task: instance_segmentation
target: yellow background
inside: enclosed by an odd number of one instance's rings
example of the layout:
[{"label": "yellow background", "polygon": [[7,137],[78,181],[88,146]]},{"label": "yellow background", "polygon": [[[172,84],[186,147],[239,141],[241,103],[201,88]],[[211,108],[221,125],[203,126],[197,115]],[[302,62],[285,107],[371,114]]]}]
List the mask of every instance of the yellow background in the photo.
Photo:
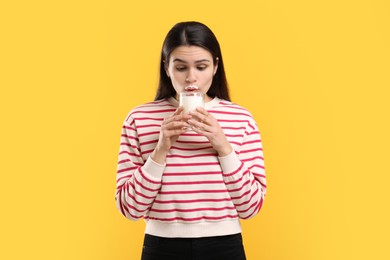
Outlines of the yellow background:
[{"label": "yellow background", "polygon": [[132,222],[119,215],[114,203],[116,163],[122,122],[131,108],[153,99],[158,77],[158,62],[162,42],[168,30],[178,21],[197,20],[206,23],[216,34],[221,44],[233,100],[251,111],[259,124],[263,139],[268,179],[268,193],[261,215],[243,223],[243,232],[248,259],[288,260],[355,259],[389,259],[389,171],[390,5],[388,0],[311,0],[239,1],[95,1],[38,1],[3,1],[0,5],[0,54],[1,186],[0,259],[124,259],[139,259],[144,229],[144,221]]}]

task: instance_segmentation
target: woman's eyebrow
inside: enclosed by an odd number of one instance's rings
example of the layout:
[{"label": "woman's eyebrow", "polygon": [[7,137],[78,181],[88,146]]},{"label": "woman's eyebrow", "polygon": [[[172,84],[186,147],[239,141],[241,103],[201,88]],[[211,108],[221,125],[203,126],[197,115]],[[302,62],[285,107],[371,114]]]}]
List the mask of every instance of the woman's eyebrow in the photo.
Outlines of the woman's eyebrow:
[{"label": "woman's eyebrow", "polygon": [[187,63],[187,62],[181,59],[177,58],[176,58],[172,61],[174,62],[178,62]]},{"label": "woman's eyebrow", "polygon": [[[203,59],[195,61],[195,63],[210,62],[208,63],[212,62],[208,59]],[[179,58],[176,58],[172,61],[175,62],[188,63],[188,62]]]},{"label": "woman's eyebrow", "polygon": [[194,62],[197,63],[208,62],[212,62],[210,60],[206,59],[202,59]]}]

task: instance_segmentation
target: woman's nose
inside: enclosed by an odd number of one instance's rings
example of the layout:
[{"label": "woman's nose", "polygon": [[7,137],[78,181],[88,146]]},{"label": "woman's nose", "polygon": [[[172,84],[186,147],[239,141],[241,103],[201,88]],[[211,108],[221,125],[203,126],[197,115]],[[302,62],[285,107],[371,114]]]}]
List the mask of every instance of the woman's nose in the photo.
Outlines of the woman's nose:
[{"label": "woman's nose", "polygon": [[185,80],[187,83],[192,83],[192,84],[196,82],[196,77],[193,71],[191,70],[190,70]]}]

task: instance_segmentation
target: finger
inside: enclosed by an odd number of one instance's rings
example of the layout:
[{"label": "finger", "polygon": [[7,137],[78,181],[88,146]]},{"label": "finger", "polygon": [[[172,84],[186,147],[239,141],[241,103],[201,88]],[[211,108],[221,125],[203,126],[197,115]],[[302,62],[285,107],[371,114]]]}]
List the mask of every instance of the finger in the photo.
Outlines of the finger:
[{"label": "finger", "polygon": [[201,107],[197,107],[196,111],[200,112],[199,118],[201,122],[202,121],[206,122],[208,119],[209,118],[213,118],[213,116],[205,109]]},{"label": "finger", "polygon": [[189,115],[190,115],[196,119],[196,120],[201,121],[205,118],[205,115],[196,110],[192,110],[194,111],[190,111]]},{"label": "finger", "polygon": [[195,117],[195,113],[193,116],[196,121],[200,122],[206,125],[211,126],[213,125],[213,118],[209,116],[206,116],[202,114],[196,114],[196,115]]},{"label": "finger", "polygon": [[195,116],[201,120],[201,121],[205,121],[205,119],[211,117],[209,118],[213,118],[212,114],[211,114],[205,109],[201,107],[197,107],[196,110],[190,112],[191,115]]},{"label": "finger", "polygon": [[190,115],[186,115],[182,114],[176,115],[173,114],[172,116],[165,118],[165,121],[164,119],[163,124],[168,124],[175,121],[186,121],[192,117]]},{"label": "finger", "polygon": [[180,128],[182,129],[178,129],[166,130],[164,135],[169,138],[172,137],[177,136],[185,132],[186,132],[186,128]]},{"label": "finger", "polygon": [[206,117],[209,113],[205,108],[201,107],[198,106],[196,109],[196,111],[200,112],[202,114],[206,115]]},{"label": "finger", "polygon": [[166,118],[164,119],[169,122],[170,121],[174,120],[178,120],[179,117],[183,110],[183,108],[182,107],[178,107],[174,113]]},{"label": "finger", "polygon": [[194,128],[192,129],[198,129],[204,132],[210,132],[212,127],[211,127],[208,125],[202,122],[200,122],[196,120],[191,119],[187,121],[189,122],[188,123]]},{"label": "finger", "polygon": [[166,124],[165,123],[164,129],[169,130],[178,129],[182,129],[187,127],[191,127],[190,126],[186,121],[172,121],[170,122]]},{"label": "finger", "polygon": [[194,110],[189,112],[191,113],[188,114],[195,116],[199,118],[200,117],[204,116],[208,116],[208,112],[204,109],[202,107],[198,107]]},{"label": "finger", "polygon": [[184,111],[184,107],[183,106],[179,106],[174,113],[174,115],[178,115],[182,113]]},{"label": "finger", "polygon": [[208,126],[202,127],[203,126],[195,127],[197,126],[192,126],[192,130],[197,133],[204,136],[209,139],[211,137],[211,133],[208,130]]},{"label": "finger", "polygon": [[173,114],[172,114],[164,119],[164,122],[169,122],[173,120],[179,120],[179,117],[182,113],[184,109],[182,106],[180,107],[178,107]]}]

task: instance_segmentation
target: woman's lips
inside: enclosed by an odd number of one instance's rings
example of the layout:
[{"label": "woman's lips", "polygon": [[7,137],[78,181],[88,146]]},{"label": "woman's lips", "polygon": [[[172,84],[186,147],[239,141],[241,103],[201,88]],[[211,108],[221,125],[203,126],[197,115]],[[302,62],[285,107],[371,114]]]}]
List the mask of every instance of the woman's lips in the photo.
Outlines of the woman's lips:
[{"label": "woman's lips", "polygon": [[191,92],[194,91],[199,90],[199,87],[194,85],[189,86],[185,87],[185,91],[187,92]]}]

